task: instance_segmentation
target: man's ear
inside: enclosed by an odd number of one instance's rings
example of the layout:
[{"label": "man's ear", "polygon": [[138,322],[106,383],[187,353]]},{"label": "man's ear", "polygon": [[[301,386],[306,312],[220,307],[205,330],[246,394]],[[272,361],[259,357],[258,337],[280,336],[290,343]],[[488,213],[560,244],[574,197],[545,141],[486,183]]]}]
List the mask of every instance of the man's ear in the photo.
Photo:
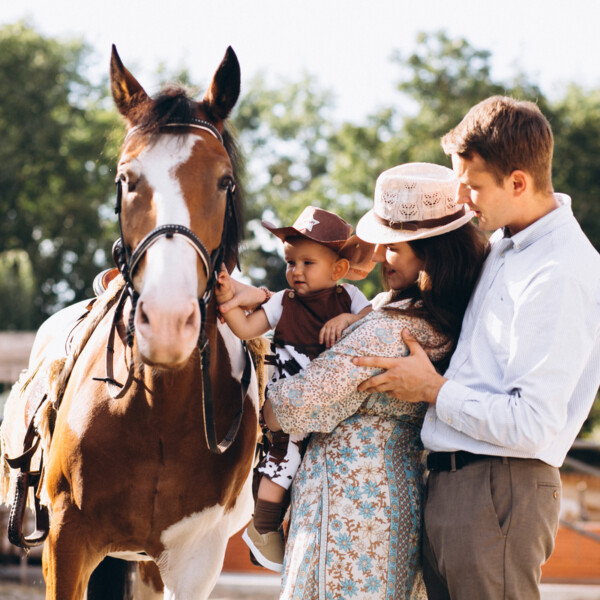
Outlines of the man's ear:
[{"label": "man's ear", "polygon": [[350,265],[347,259],[342,258],[337,260],[334,264],[332,272],[332,279],[336,281],[343,278],[347,274],[349,270]]},{"label": "man's ear", "polygon": [[510,175],[510,180],[512,191],[515,196],[520,196],[527,191],[531,183],[531,176],[523,170],[517,170],[519,169],[513,171]]}]

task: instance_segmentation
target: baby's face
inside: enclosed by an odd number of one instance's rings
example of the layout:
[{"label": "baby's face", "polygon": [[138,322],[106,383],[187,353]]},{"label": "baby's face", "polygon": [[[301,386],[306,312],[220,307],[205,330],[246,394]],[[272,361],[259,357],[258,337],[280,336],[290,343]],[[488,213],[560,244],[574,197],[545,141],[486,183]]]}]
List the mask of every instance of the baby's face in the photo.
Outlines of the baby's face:
[{"label": "baby's face", "polygon": [[287,265],[286,276],[289,285],[300,295],[307,295],[335,286],[337,280],[334,274],[335,263],[340,259],[334,251],[316,242],[303,238],[296,238],[284,242],[284,254]]}]

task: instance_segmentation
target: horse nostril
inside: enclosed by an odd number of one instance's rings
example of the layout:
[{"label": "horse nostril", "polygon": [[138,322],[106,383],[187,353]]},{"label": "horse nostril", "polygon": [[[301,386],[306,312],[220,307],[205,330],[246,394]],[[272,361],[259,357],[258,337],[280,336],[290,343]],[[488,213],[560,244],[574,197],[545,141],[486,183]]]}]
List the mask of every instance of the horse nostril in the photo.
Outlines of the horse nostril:
[{"label": "horse nostril", "polygon": [[184,328],[195,328],[199,326],[200,314],[199,307],[197,302],[192,302],[190,310],[187,317],[184,322]]},{"label": "horse nostril", "polygon": [[139,317],[141,321],[141,323],[146,325],[150,322],[148,317],[144,309],[143,303],[139,303],[137,308],[139,313]]},{"label": "horse nostril", "polygon": [[192,311],[188,317],[185,324],[186,327],[194,326],[196,322],[196,315],[195,311]]}]

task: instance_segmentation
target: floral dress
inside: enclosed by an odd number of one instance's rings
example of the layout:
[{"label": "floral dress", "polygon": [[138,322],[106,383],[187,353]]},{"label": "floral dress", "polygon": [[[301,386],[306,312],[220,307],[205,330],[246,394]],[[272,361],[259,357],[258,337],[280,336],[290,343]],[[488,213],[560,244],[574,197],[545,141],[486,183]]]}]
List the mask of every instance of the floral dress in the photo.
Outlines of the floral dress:
[{"label": "floral dress", "polygon": [[[449,349],[449,342],[422,319],[408,317],[396,311],[380,308],[346,330],[338,343],[311,362],[304,372],[270,385],[268,395],[282,428],[289,433],[313,432],[301,466],[293,483],[291,517],[285,556],[281,598],[285,600],[334,600],[426,599],[420,568],[421,538],[421,513],[424,465],[420,429],[427,406],[404,402],[382,393],[357,392],[356,387],[379,370],[352,365],[352,357],[374,355],[393,357],[405,355],[407,351],[400,334],[405,326],[423,344],[429,347],[428,353],[433,360],[439,360]],[[391,307],[405,307],[405,300],[387,305]]]}]

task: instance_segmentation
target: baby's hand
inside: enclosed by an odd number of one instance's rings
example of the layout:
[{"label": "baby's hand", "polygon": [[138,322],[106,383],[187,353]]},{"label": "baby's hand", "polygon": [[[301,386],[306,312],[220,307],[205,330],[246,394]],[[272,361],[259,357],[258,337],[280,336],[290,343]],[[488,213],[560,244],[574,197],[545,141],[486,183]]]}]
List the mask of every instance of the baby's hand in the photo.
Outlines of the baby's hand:
[{"label": "baby's hand", "polygon": [[345,329],[350,325],[357,320],[355,315],[348,313],[343,313],[326,322],[320,331],[319,336],[319,343],[324,345],[329,348],[339,339],[344,329]]},{"label": "baby's hand", "polygon": [[218,304],[221,304],[231,299],[234,295],[231,279],[225,267],[223,265],[216,281],[215,292],[215,296]]}]

